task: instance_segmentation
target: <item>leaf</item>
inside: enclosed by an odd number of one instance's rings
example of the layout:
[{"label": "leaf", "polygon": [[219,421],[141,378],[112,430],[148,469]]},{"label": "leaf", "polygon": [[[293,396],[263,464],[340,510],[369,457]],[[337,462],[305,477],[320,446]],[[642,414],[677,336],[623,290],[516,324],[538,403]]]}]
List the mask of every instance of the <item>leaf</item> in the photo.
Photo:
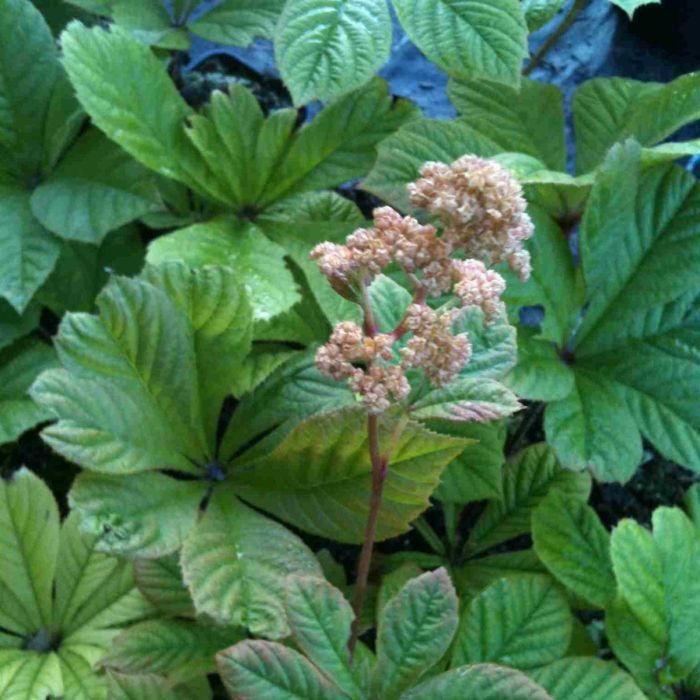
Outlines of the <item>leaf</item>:
[{"label": "leaf", "polygon": [[188,23],[189,30],[209,41],[226,45],[247,47],[255,37],[272,38],[272,34],[286,0],[224,0],[198,19]]},{"label": "leaf", "polygon": [[110,14],[117,25],[129,30],[136,38],[145,43],[168,49],[187,51],[190,47],[190,41],[185,31],[177,25],[171,17],[166,5],[159,0],[113,0],[110,10]]},{"label": "leaf", "polygon": [[[197,475],[212,461],[219,404],[229,389],[218,382],[234,372],[241,353],[241,339],[246,337],[245,309],[232,272],[226,268],[192,270],[176,266],[146,273],[149,281],[114,278],[97,300],[101,315],[67,314],[56,342],[64,369],[45,373],[33,387],[33,397],[59,417],[59,422],[45,430],[44,437],[58,452],[90,469],[110,473],[132,473],[165,467]],[[215,365],[206,363],[202,354],[211,351],[218,353]]]},{"label": "leaf", "polygon": [[370,303],[380,331],[390,333],[399,325],[413,299],[412,294],[388,276],[380,274],[373,280],[368,289]]},{"label": "leaf", "polygon": [[182,573],[179,561],[179,554],[173,554],[157,559],[137,559],[134,563],[134,573],[136,585],[143,596],[159,610],[168,616],[184,618],[194,618],[195,614],[191,598],[182,578]]},{"label": "leaf", "polygon": [[58,650],[58,655],[60,662],[60,668],[63,680],[63,687],[64,697],[70,697],[76,700],[89,700],[106,698],[107,689],[104,677],[96,674],[90,662],[78,651],[68,646]]},{"label": "leaf", "polygon": [[412,414],[415,419],[439,419],[458,422],[470,422],[485,423],[498,420],[519,411],[522,407],[516,396],[501,384],[493,380],[470,378],[459,378],[444,388],[431,391],[412,406]]},{"label": "leaf", "polygon": [[164,678],[155,674],[127,675],[108,670],[106,674],[109,688],[108,700],[209,700],[212,694],[204,695],[192,695],[193,689],[185,686],[178,688],[172,688],[170,683]]},{"label": "leaf", "polygon": [[654,4],[660,4],[662,0],[611,0],[611,2],[627,12],[631,20],[637,8],[643,5]]},{"label": "leaf", "polygon": [[180,261],[191,267],[199,268],[208,265],[216,265],[224,263],[233,270],[244,285],[252,307],[255,320],[267,320],[291,308],[299,299],[294,280],[284,261],[284,250],[265,237],[255,225],[239,222],[231,217],[219,217],[208,222],[181,229],[155,240],[149,247],[147,259],[150,264],[161,264],[169,262]]},{"label": "leaf", "polygon": [[41,226],[31,213],[29,192],[14,184],[4,184],[0,177],[0,250],[3,254],[0,258],[0,297],[4,297],[19,314],[26,309],[37,290],[46,279],[55,265],[59,255],[60,247],[59,241]]},{"label": "leaf", "polygon": [[12,442],[29,429],[50,418],[50,413],[35,403],[29,396],[29,388],[40,373],[56,365],[56,355],[52,348],[44,343],[30,339],[24,339],[0,352],[0,444]]},{"label": "leaf", "polygon": [[470,423],[456,423],[449,421],[438,421],[430,420],[425,423],[426,427],[434,432],[477,441],[465,448],[462,453],[449,463],[442,475],[440,483],[432,497],[445,502],[464,504],[484,499],[499,498],[502,494],[502,469],[504,461],[503,450],[506,434],[504,422],[484,424]]},{"label": "leaf", "polygon": [[423,569],[414,562],[407,561],[394,570],[382,577],[377,597],[376,608],[376,622],[378,623],[387,605],[411,579],[415,578],[424,573]]},{"label": "leaf", "polygon": [[457,635],[452,658],[452,667],[468,663],[493,662],[521,669],[532,669],[557,660],[565,654],[569,644],[572,628],[572,619],[565,597],[558,591],[552,579],[541,576],[521,576],[516,578],[502,579],[489,586],[472,600],[463,615]]},{"label": "leaf", "polygon": [[553,700],[546,692],[523,674],[515,670],[494,664],[477,664],[459,668],[437,676],[411,689],[402,696],[402,700],[418,700],[424,698],[439,698],[443,700]]},{"label": "leaf", "polygon": [[32,178],[41,174],[44,125],[48,107],[59,70],[58,56],[54,39],[40,12],[28,0],[5,0],[0,8],[0,155],[3,161],[3,168],[24,179]]},{"label": "leaf", "polygon": [[456,631],[458,620],[458,604],[457,597],[446,570],[442,568],[412,579],[389,601],[381,617],[377,640],[377,664],[373,676],[373,682],[377,696],[390,700],[399,696],[418,681],[423,674],[436,664],[447,650]]},{"label": "leaf", "polygon": [[54,653],[42,654],[37,652],[15,651],[0,651],[0,691],[4,700],[45,700],[46,696],[62,697],[64,690],[58,656]]},{"label": "leaf", "polygon": [[523,8],[529,32],[537,31],[555,17],[564,4],[563,0],[523,0]]},{"label": "leaf", "polygon": [[181,557],[184,579],[191,592],[197,611],[223,624],[245,626],[255,634],[277,639],[289,634],[284,607],[285,576],[295,573],[320,576],[322,572],[316,559],[299,538],[277,523],[261,515],[237,500],[229,489],[216,491],[204,517],[184,544]]},{"label": "leaf", "polygon": [[341,592],[322,579],[306,576],[291,576],[287,578],[286,597],[286,608],[292,635],[299,648],[321,671],[330,680],[342,691],[352,698],[364,697],[351,670],[351,663],[347,645],[354,616],[352,609]]},{"label": "leaf", "polygon": [[3,299],[0,303],[0,351],[23,336],[27,335],[38,325],[40,312],[40,306],[32,304],[20,315],[6,302]]},{"label": "leaf", "polygon": [[542,501],[533,514],[532,526],[535,551],[553,575],[574,593],[597,607],[606,608],[615,596],[616,585],[610,557],[610,538],[594,510],[581,501],[569,498],[556,490]]},{"label": "leaf", "polygon": [[497,144],[501,151],[522,153],[535,157],[552,170],[566,171],[566,150],[564,136],[564,121],[563,98],[561,90],[556,86],[523,79],[519,90],[483,80],[477,81],[450,81],[448,90],[450,99],[458,110],[462,119],[472,128]]},{"label": "leaf", "polygon": [[611,548],[613,566],[618,585],[618,592],[639,624],[660,644],[665,666],[663,673],[670,683],[676,683],[685,678],[700,660],[700,629],[698,620],[700,608],[700,582],[696,576],[700,563],[700,542],[691,521],[678,509],[661,507],[653,513],[653,535],[631,520],[623,520],[613,532]]},{"label": "leaf", "polygon": [[33,192],[31,199],[32,211],[42,225],[62,238],[96,244],[100,243],[108,232],[124,225],[156,208],[157,194],[149,173],[97,130],[89,130],[75,143],[48,178]]},{"label": "leaf", "polygon": [[275,55],[282,78],[290,90],[296,105],[303,105],[315,99],[328,100],[366,83],[387,59],[391,45],[392,24],[385,1],[359,0],[346,4],[340,0],[296,0],[285,5],[275,32]]},{"label": "leaf", "polygon": [[517,87],[520,83],[521,64],[527,53],[527,29],[519,0],[394,0],[394,5],[401,23],[409,37],[428,58],[451,77],[462,78],[482,78]]},{"label": "leaf", "polygon": [[470,553],[478,553],[530,531],[531,515],[544,497],[553,490],[558,490],[576,499],[587,500],[590,488],[590,479],[587,475],[568,472],[562,469],[553,452],[547,445],[542,443],[526,448],[508,460],[504,473],[503,498],[490,502],[475,524],[470,534],[468,544]]},{"label": "leaf", "polygon": [[96,125],[136,160],[164,176],[185,183],[203,195],[226,203],[227,199],[216,174],[210,170],[185,134],[184,123],[193,113],[180,96],[165,70],[147,46],[131,36],[126,30],[113,26],[108,32],[98,27],[90,29],[73,22],[62,36],[64,64],[81,103]]},{"label": "leaf", "polygon": [[302,655],[290,648],[277,643],[254,640],[250,640],[240,643],[217,655],[217,662],[220,674],[232,700],[243,700],[247,698],[264,698],[270,700],[342,700],[345,696],[319,673]]},{"label": "leaf", "polygon": [[[346,542],[362,542],[371,488],[371,466],[367,441],[366,412],[360,408],[349,408],[315,416],[301,423],[267,454],[258,452],[253,459],[244,454],[232,465],[238,475],[237,488],[241,497],[306,531]],[[391,438],[397,423],[384,415],[380,420],[380,440],[384,449],[393,446],[389,472],[385,482],[383,502],[379,515],[377,539],[382,540],[406,531],[410,522],[423,511],[445,465],[464,449],[464,442],[457,438],[436,435],[410,422],[397,438]]]},{"label": "leaf", "polygon": [[[59,545],[58,537],[59,515],[55,500],[47,486],[29,470],[23,468],[13,474],[9,480],[0,479],[0,548],[2,552],[2,565],[0,575],[0,626],[20,636],[36,633],[40,628],[50,626],[51,616],[53,580]],[[4,685],[0,674],[0,689],[9,687]],[[43,665],[34,666],[38,674]]]},{"label": "leaf", "polygon": [[399,210],[411,210],[406,185],[419,177],[419,170],[426,161],[438,161],[450,163],[467,152],[486,157],[496,155],[501,150],[495,142],[481,134],[462,121],[450,121],[420,118],[409,122],[392,135],[387,135],[378,148],[378,156],[373,168],[362,183],[362,189],[374,194]]},{"label": "leaf", "polygon": [[642,459],[642,443],[635,423],[616,394],[614,385],[604,377],[581,369],[576,369],[574,389],[568,397],[547,405],[544,422],[547,439],[564,466],[577,471],[590,470],[597,480],[626,482],[633,474]]},{"label": "leaf", "polygon": [[131,475],[128,480],[119,475],[84,473],[78,476],[71,489],[69,496],[71,507],[81,514],[83,530],[91,533],[98,538],[97,549],[115,555],[151,558],[161,557],[178,550],[197,523],[200,503],[206,494],[206,485],[193,481],[179,481],[160,473],[147,472]]},{"label": "leaf", "polygon": [[[698,97],[699,73],[690,73],[666,84],[641,82],[622,78],[599,78],[584,83],[575,94],[573,105],[574,119],[577,147],[577,172],[582,173],[593,169],[600,163],[613,145],[631,136],[645,146],[652,146],[665,139],[685,125],[696,120],[700,115],[700,101]],[[638,0],[612,0],[618,4],[625,3],[625,8],[630,14]]]},{"label": "leaf", "polygon": [[645,700],[645,696],[639,689],[631,678],[614,663],[592,658],[565,658],[538,669],[531,670],[528,674],[556,700],[588,700],[592,698],[605,698],[605,700]]}]

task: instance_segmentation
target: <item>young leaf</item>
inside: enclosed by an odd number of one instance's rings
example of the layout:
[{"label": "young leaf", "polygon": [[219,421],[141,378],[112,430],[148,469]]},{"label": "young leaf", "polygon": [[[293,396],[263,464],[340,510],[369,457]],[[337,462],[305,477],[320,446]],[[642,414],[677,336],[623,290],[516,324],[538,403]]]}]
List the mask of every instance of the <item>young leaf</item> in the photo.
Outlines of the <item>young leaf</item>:
[{"label": "young leaf", "polygon": [[4,700],[44,700],[48,697],[60,697],[64,695],[64,686],[58,658],[55,653],[42,654],[37,652],[15,651],[0,651],[0,691]]},{"label": "young leaf", "polygon": [[291,91],[295,104],[302,105],[315,99],[328,100],[366,83],[387,59],[391,45],[392,24],[385,0],[354,0],[348,3],[341,0],[294,0],[287,2],[279,20],[275,36],[275,54],[282,78]]},{"label": "young leaf", "polygon": [[587,475],[571,473],[562,469],[552,450],[546,444],[537,444],[523,450],[509,460],[504,471],[503,498],[490,502],[477,521],[469,536],[469,552],[478,553],[530,531],[531,515],[544,497],[553,490],[562,491],[571,497],[581,500],[587,499],[590,489],[590,479]]},{"label": "young leaf", "polygon": [[520,83],[521,64],[527,54],[527,28],[519,0],[393,0],[400,21],[409,37],[430,60],[452,77],[469,79],[482,78],[517,87]]},{"label": "young leaf", "polygon": [[[238,472],[237,491],[246,500],[309,532],[345,542],[362,542],[371,488],[371,465],[367,445],[366,412],[358,408],[349,408],[315,416],[301,423],[269,452],[250,457],[244,453],[232,466]],[[395,419],[384,415],[380,420],[380,439],[384,450],[393,445],[390,468],[385,484],[383,501],[379,516],[377,539],[382,540],[406,531],[410,522],[423,511],[445,465],[465,448],[462,440],[432,433],[411,422],[394,442]]]},{"label": "young leaf", "polygon": [[565,598],[550,578],[542,576],[520,576],[497,581],[474,598],[464,612],[457,635],[451,663],[453,667],[471,663],[492,662],[521,669],[532,669],[557,660],[565,654],[569,644],[572,628],[572,618]]},{"label": "young leaf", "polygon": [[313,663],[334,683],[351,698],[362,698],[362,693],[352,672],[347,644],[350,637],[350,629],[354,615],[349,604],[340,591],[321,579],[307,576],[291,576],[287,579],[286,596],[286,609],[293,638],[298,646]]},{"label": "young leaf", "polygon": [[429,698],[438,698],[442,700],[555,700],[520,671],[493,664],[476,664],[459,668],[437,676],[404,693],[401,700],[421,700]]},{"label": "young leaf", "polygon": [[223,624],[244,626],[256,634],[280,639],[290,633],[284,607],[285,577],[294,573],[321,576],[320,566],[312,553],[301,540],[283,527],[241,503],[228,488],[216,491],[203,518],[183,546],[181,559],[184,579],[190,589],[197,611]]},{"label": "young leaf", "polygon": [[220,674],[232,700],[245,700],[249,698],[263,698],[270,700],[342,700],[348,697],[319,674],[316,668],[300,654],[292,649],[277,643],[254,640],[249,640],[238,644],[217,655],[217,662]]},{"label": "young leaf", "polygon": [[420,679],[422,675],[435,665],[447,650],[455,633],[458,622],[458,600],[446,570],[442,568],[410,580],[386,606],[381,616],[377,639],[377,664],[373,676],[373,685],[377,696],[391,700],[398,697]]},{"label": "young leaf", "polygon": [[247,47],[255,37],[270,38],[286,0],[224,0],[199,18],[188,23],[188,28],[195,34],[213,42],[226,45]]},{"label": "young leaf", "polygon": [[594,698],[609,700],[645,700],[645,696],[630,677],[614,663],[592,658],[565,658],[537,669],[529,670],[528,675],[548,692],[554,700],[590,700]]},{"label": "young leaf", "polygon": [[535,550],[552,574],[572,591],[594,605],[603,608],[608,607],[615,595],[615,582],[610,555],[610,538],[594,510],[581,501],[567,497],[556,491],[546,497],[533,514],[532,525]]}]

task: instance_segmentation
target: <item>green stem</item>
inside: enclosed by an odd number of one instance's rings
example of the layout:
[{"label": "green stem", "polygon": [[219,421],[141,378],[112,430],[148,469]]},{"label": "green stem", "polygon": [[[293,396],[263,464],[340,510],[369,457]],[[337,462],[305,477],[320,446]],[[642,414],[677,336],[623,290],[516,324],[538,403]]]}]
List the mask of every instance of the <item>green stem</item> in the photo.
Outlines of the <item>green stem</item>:
[{"label": "green stem", "polygon": [[454,503],[450,502],[443,502],[442,505],[447,540],[451,551],[454,552],[457,543],[458,533],[458,528],[461,512],[461,507]]},{"label": "green stem", "polygon": [[437,534],[429,524],[423,517],[419,517],[414,523],[415,528],[431,548],[437,553],[443,556],[446,556],[446,550],[444,544]]},{"label": "green stem", "polygon": [[580,12],[587,6],[589,0],[574,0],[573,4],[556,29],[552,32],[533,57],[523,71],[523,75],[528,76],[543,60],[549,52],[558,42],[571,26]]}]

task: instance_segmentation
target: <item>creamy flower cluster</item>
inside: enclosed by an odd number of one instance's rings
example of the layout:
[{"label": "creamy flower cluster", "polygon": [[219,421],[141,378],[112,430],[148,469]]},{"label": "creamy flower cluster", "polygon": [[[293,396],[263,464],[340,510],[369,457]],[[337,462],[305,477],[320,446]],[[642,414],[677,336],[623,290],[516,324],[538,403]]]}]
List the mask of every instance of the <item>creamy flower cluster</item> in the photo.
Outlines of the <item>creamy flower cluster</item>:
[{"label": "creamy flower cluster", "polygon": [[472,155],[465,155],[449,165],[438,162],[427,162],[421,169],[421,178],[408,186],[411,203],[428,211],[438,217],[444,226],[444,239],[457,248],[462,248],[467,256],[495,264],[505,261],[524,281],[529,277],[531,270],[529,253],[523,249],[523,242],[532,236],[533,230],[532,222],[526,211],[526,202],[519,183],[508,170],[497,162]]}]

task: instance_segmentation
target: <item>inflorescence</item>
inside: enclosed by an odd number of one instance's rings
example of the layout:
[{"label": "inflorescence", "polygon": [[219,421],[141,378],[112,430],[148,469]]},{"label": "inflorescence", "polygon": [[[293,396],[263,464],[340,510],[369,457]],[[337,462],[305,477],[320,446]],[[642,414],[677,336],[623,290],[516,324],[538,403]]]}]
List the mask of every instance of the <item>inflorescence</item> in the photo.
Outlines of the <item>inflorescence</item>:
[{"label": "inflorescence", "polygon": [[[346,239],[345,245],[324,242],[313,249],[311,255],[339,295],[362,301],[365,308],[365,328],[347,320],[336,326],[328,342],[317,351],[316,364],[321,372],[335,379],[348,381],[351,389],[361,397],[368,412],[378,414],[409,395],[411,388],[404,372],[412,368],[421,369],[434,387],[448,386],[471,359],[471,344],[466,333],[454,334],[453,325],[468,307],[480,307],[488,325],[502,313],[505,280],[488,266],[506,262],[524,281],[530,275],[530,258],[522,243],[534,233],[520,185],[508,170],[496,162],[467,154],[450,165],[428,162],[421,169],[421,178],[408,186],[411,203],[435,216],[443,226],[441,235],[434,226],[400,214],[389,206],[373,211],[374,227],[358,229]],[[391,333],[379,333],[366,291],[374,278],[392,264],[404,272],[413,287],[414,297],[399,325]],[[436,310],[427,304],[427,298],[439,298],[450,293],[454,296]]]}]

